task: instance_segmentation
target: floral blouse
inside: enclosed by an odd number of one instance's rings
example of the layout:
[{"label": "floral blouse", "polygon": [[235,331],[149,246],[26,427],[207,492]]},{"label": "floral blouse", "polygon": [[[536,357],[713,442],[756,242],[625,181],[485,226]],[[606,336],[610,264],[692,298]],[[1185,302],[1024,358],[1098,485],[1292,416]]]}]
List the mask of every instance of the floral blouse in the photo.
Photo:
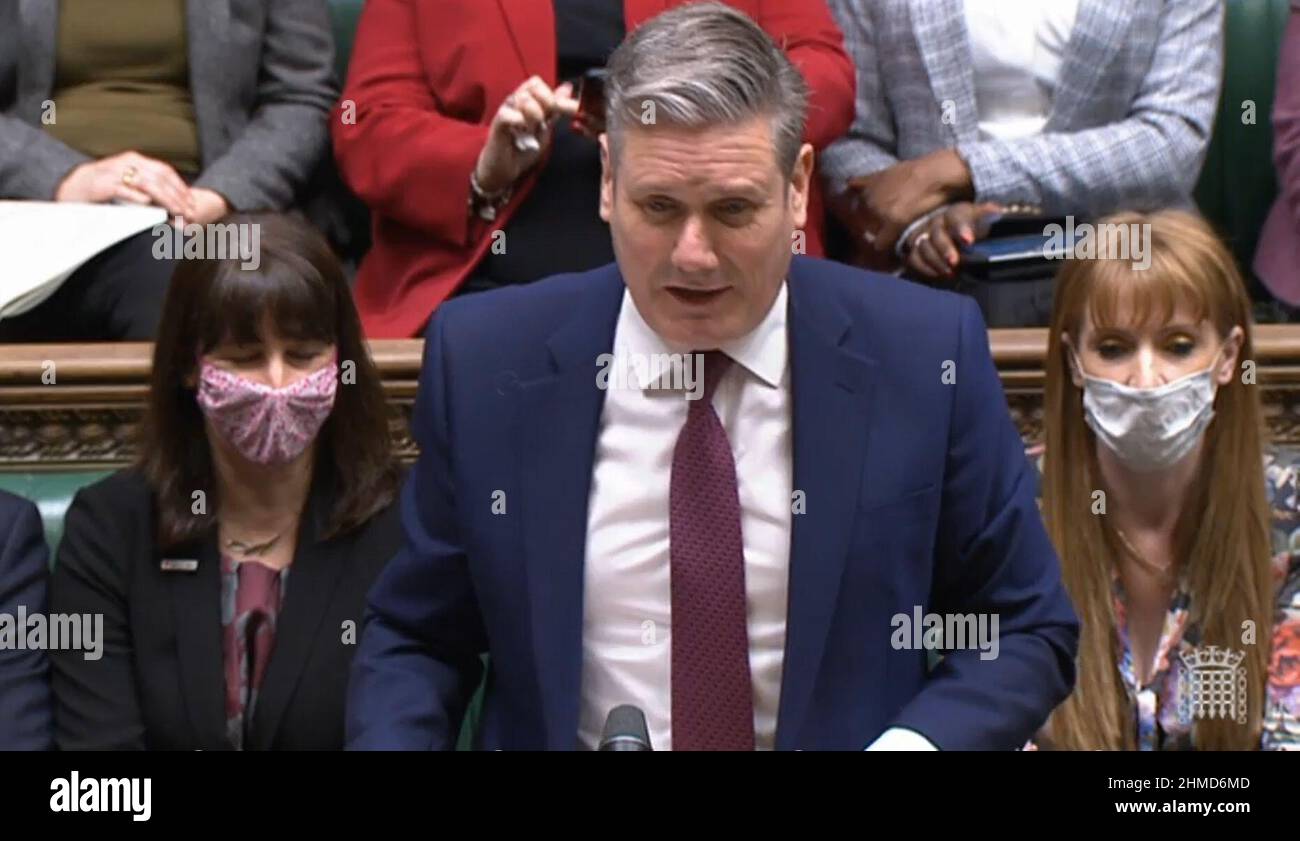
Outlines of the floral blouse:
[{"label": "floral blouse", "polygon": [[274,646],[277,622],[282,606],[289,568],[274,570],[255,560],[237,561],[225,552],[221,554],[221,610],[227,739],[234,750],[242,750],[255,713],[257,700]]},{"label": "floral blouse", "polygon": [[[1147,684],[1139,685],[1128,636],[1123,589],[1117,571],[1112,578],[1115,610],[1122,653],[1118,667],[1135,713],[1138,750],[1172,750],[1193,749],[1193,723],[1203,717],[1225,717],[1245,723],[1247,686],[1244,667],[1239,666],[1246,653],[1239,649],[1200,645],[1200,629],[1189,621],[1189,596],[1181,583],[1175,593],[1156,648],[1155,667]],[[1267,495],[1272,511],[1273,575],[1277,593],[1275,620],[1271,632],[1271,650],[1260,748],[1267,750],[1300,750],[1300,453],[1270,451],[1265,457]],[[1042,446],[1028,451],[1041,473]],[[1260,629],[1260,640],[1264,642],[1267,631]]]}]

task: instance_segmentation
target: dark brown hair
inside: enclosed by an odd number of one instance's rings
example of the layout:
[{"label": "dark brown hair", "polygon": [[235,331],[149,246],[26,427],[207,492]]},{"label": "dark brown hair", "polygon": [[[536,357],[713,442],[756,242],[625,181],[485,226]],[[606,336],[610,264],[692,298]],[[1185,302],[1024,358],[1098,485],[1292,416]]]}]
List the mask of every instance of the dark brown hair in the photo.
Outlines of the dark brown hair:
[{"label": "dark brown hair", "polygon": [[[215,525],[216,487],[206,427],[193,385],[201,356],[225,341],[252,343],[264,340],[260,331],[267,315],[282,338],[335,344],[341,369],[353,362],[355,377],[347,376],[338,388],[333,410],[318,434],[312,484],[328,481],[333,501],[322,539],[345,533],[362,524],[393,501],[397,486],[397,469],[393,457],[382,383],[363,338],[360,321],[341,267],[322,237],[305,223],[281,214],[238,215],[228,216],[221,225],[258,225],[259,265],[249,270],[238,254],[214,259],[188,259],[179,261],[165,300],[153,358],[148,408],[141,430],[138,464],[155,494],[160,547],[172,548],[203,536]],[[195,491],[203,491],[207,502],[202,514],[192,510]]]}]

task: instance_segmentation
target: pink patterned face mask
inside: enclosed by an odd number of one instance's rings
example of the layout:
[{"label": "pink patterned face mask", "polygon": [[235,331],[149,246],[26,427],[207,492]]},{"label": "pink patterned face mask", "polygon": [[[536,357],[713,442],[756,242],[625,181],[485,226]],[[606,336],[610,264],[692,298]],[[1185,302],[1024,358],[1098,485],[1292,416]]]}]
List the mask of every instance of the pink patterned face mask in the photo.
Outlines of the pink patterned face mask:
[{"label": "pink patterned face mask", "polygon": [[249,380],[203,361],[200,367],[200,379],[197,395],[198,404],[225,440],[250,461],[264,465],[286,464],[299,456],[312,442],[332,410],[337,389],[338,371],[337,363],[332,363],[290,385],[277,389]]}]

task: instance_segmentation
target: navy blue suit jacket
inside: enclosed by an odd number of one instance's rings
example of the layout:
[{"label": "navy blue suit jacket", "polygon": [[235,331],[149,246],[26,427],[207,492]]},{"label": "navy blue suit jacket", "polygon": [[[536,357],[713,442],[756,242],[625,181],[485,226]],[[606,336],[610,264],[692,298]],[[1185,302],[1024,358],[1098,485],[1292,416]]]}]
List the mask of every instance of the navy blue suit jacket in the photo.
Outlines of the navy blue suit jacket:
[{"label": "navy blue suit jacket", "polygon": [[[25,606],[27,616],[47,611],[48,552],[37,506],[22,498],[0,492],[0,613],[17,619],[19,605]],[[43,750],[52,747],[52,711],[48,660],[44,651],[14,650],[0,645],[0,750]]]},{"label": "navy blue suit jacket", "polygon": [[[805,492],[806,511],[793,517],[786,643],[776,741],[778,749],[861,749],[892,725],[912,728],[942,748],[1019,748],[1072,688],[1078,625],[1035,503],[1035,478],[1009,414],[978,309],[969,299],[827,262],[797,256],[788,275],[794,488]],[[603,392],[596,387],[597,357],[610,351],[625,284],[614,265],[448,302],[429,325],[414,426],[422,454],[401,495],[406,543],[375,585],[350,685],[347,734],[352,748],[448,748],[454,746],[468,701],[480,677],[482,652],[491,653],[477,748],[564,749],[576,748],[579,714],[584,567],[588,501]],[[891,646],[892,616],[923,612],[998,614],[1001,645],[997,659],[981,660],[978,650],[952,651],[931,671],[925,651]],[[493,512],[497,491],[505,491],[505,514]]]}]

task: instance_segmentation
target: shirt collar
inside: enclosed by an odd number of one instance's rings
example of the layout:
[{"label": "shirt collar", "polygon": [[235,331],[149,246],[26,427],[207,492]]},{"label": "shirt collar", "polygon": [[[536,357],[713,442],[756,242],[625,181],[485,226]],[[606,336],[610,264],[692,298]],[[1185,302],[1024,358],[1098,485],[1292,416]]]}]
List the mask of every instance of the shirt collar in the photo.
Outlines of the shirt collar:
[{"label": "shirt collar", "polygon": [[[769,387],[780,387],[784,380],[788,358],[787,317],[788,296],[787,283],[783,281],[769,310],[761,322],[747,334],[722,345],[718,348]],[[655,355],[688,352],[692,350],[671,346],[650,327],[639,312],[629,292],[625,288],[616,328],[615,357],[647,359]],[[656,379],[652,366],[628,365],[628,372],[643,390],[656,383],[666,372]]]}]

